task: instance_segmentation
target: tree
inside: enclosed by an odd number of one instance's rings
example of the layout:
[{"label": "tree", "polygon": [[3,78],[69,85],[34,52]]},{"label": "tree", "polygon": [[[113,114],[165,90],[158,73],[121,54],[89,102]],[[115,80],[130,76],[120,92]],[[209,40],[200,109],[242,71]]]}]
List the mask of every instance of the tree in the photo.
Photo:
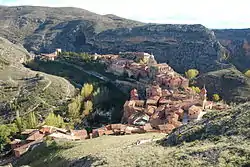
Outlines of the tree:
[{"label": "tree", "polygon": [[213,101],[218,102],[220,100],[220,96],[217,94],[213,94]]},{"label": "tree", "polygon": [[53,126],[60,128],[65,126],[63,119],[60,115],[57,115],[57,116],[52,112],[50,113],[48,113],[50,114],[46,117],[45,122],[46,125]]},{"label": "tree", "polygon": [[197,93],[200,93],[201,91],[199,87],[193,86],[190,88]]},{"label": "tree", "polygon": [[94,89],[92,84],[89,84],[88,83],[84,84],[84,86],[82,88],[81,92],[81,96],[85,99],[87,98],[92,94],[93,90]]},{"label": "tree", "polygon": [[250,78],[250,70],[247,70],[244,74],[248,77]]},{"label": "tree", "polygon": [[24,131],[22,130],[26,128],[26,124],[19,115],[19,111],[17,109],[16,114],[16,118],[14,122],[19,132],[20,132]]},{"label": "tree", "polygon": [[185,72],[185,74],[188,79],[192,79],[196,77],[199,73],[199,71],[195,69],[189,69],[189,70]]},{"label": "tree", "polygon": [[93,109],[93,105],[92,101],[91,101],[87,100],[89,101],[84,102],[84,108],[83,115],[85,116],[89,115],[90,111],[91,113]]},{"label": "tree", "polygon": [[79,118],[81,108],[82,102],[82,98],[79,94],[77,97],[72,100],[72,101],[68,106],[68,114],[71,119],[75,119]]},{"label": "tree", "polygon": [[10,124],[6,125],[2,124],[4,125],[0,125],[0,151],[2,151],[3,150],[5,145],[9,142],[10,142],[10,137],[18,131],[18,129],[15,124]]},{"label": "tree", "polygon": [[27,128],[31,128],[32,129],[37,127],[38,123],[38,121],[34,112],[30,112],[28,116],[27,124]]}]

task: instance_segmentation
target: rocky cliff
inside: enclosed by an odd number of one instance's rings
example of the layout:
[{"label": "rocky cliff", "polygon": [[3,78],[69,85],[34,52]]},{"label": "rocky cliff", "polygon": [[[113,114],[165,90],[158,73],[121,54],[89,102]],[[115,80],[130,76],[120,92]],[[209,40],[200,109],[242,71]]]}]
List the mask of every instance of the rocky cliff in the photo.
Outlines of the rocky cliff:
[{"label": "rocky cliff", "polygon": [[155,54],[157,60],[161,62],[166,62],[170,64],[175,70],[179,72],[183,72],[188,69],[193,68],[199,69],[201,72],[205,72],[219,69],[223,67],[224,63],[222,58],[220,57],[226,52],[225,48],[220,45],[212,31],[201,25],[145,25],[145,26],[130,28],[125,28],[112,30],[108,30],[97,34],[94,40],[94,44],[95,48],[98,48],[98,52],[116,52],[128,50],[135,51],[143,51]]},{"label": "rocky cliff", "polygon": [[196,80],[196,84],[200,87],[201,87],[205,84],[208,91],[209,96],[212,97],[213,94],[219,94],[222,98],[224,100],[228,102],[238,102],[236,103],[242,102],[246,102],[250,100],[250,94],[249,96],[250,86],[250,79],[248,78],[243,74],[235,68],[230,68],[226,69],[210,72],[207,73],[199,76]]},{"label": "rocky cliff", "polygon": [[217,38],[222,45],[227,49],[229,54],[223,56],[227,59],[227,60],[233,64],[240,70],[244,72],[246,70],[250,68],[250,29],[227,29],[223,30],[212,30],[214,31]]},{"label": "rocky cliff", "polygon": [[160,25],[150,24],[146,25],[142,23],[122,18],[112,15],[99,15],[82,9],[74,8],[59,8],[37,7],[22,6],[18,7],[0,7],[0,35],[16,43],[21,43],[29,51],[38,52],[51,52],[58,47],[68,51],[77,51],[105,53],[116,53],[120,51],[143,51],[153,53],[158,61],[169,63],[177,72],[183,72],[190,68],[196,68],[203,72],[220,69],[223,65],[223,69],[225,61],[221,57],[226,51],[224,47],[218,42],[213,32],[201,25]]}]

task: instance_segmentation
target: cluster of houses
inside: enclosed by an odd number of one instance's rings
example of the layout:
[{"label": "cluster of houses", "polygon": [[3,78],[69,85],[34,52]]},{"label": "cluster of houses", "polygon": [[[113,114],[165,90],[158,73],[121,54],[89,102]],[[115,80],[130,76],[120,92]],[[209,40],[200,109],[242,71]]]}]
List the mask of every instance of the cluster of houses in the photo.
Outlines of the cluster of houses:
[{"label": "cluster of houses", "polygon": [[50,137],[51,139],[66,140],[71,140],[71,141],[87,139],[88,138],[88,134],[86,130],[85,129],[81,130],[68,130],[51,126],[45,126],[47,125],[43,126],[39,129],[27,129],[21,133],[22,138],[26,139],[24,140],[18,139],[14,139],[14,140],[10,142],[11,148],[13,150],[15,157],[19,157],[25,153],[29,150],[33,148],[43,142],[46,137]]},{"label": "cluster of houses", "polygon": [[108,124],[108,125],[95,129],[94,129],[90,132],[88,132],[84,129],[79,130],[75,130],[59,128],[52,126],[43,125],[40,129],[27,129],[21,133],[22,138],[26,139],[24,140],[18,139],[14,139],[14,140],[10,142],[11,148],[16,158],[18,158],[24,154],[28,151],[41,144],[44,140],[48,139],[53,140],[74,141],[90,139],[98,137],[105,135],[120,135],[138,133],[154,132],[158,132],[159,131],[153,129],[150,124],[146,124],[142,126],[137,126],[121,124]]},{"label": "cluster of houses", "polygon": [[161,86],[165,86],[169,88],[170,89],[177,87],[183,86],[184,87],[188,87],[189,81],[174,71],[168,64],[164,63],[159,63],[155,60],[154,55],[142,52],[120,52],[119,55],[95,55],[95,58],[106,64],[107,66],[107,71],[116,75],[132,78],[149,83],[153,82],[151,81],[155,81]]},{"label": "cluster of houses", "polygon": [[[174,71],[170,66],[165,63],[158,64],[155,60],[153,55],[151,54],[140,52],[120,52],[119,55],[100,55],[94,54],[95,58],[106,64],[108,68],[108,72],[118,75],[130,77],[141,80],[146,81],[148,86],[143,93],[145,94],[146,99],[140,99],[139,93],[136,89],[132,89],[130,93],[130,99],[125,102],[124,107],[124,111],[122,119],[122,124],[110,124],[93,130],[89,134],[85,129],[79,130],[70,130],[48,126],[43,126],[39,129],[27,129],[20,134],[24,136],[25,140],[14,139],[10,144],[16,157],[19,157],[30,149],[44,141],[48,137],[57,140],[82,140],[89,139],[105,135],[117,135],[137,133],[158,132],[170,133],[174,129],[190,121],[199,120],[210,109],[222,110],[228,107],[226,104],[216,103],[207,100],[207,91],[204,85],[199,94],[189,87],[189,80]],[[53,61],[60,53],[62,51],[58,48],[55,53],[42,55],[43,58]]]},{"label": "cluster of houses", "polygon": [[55,52],[47,54],[43,53],[38,57],[42,60],[50,61],[53,61],[59,56],[62,51],[60,48],[57,48],[55,51]]},{"label": "cluster of houses", "polygon": [[[227,105],[220,103],[215,103],[211,101],[207,101],[207,91],[204,85],[199,94],[189,87],[189,80],[177,73],[166,63],[157,63],[153,55],[142,52],[120,52],[119,55],[94,55],[102,62],[106,64],[108,68],[107,72],[110,72],[116,75],[135,78],[141,81],[146,81],[147,85],[149,85],[144,92],[139,92],[135,89],[132,89],[130,93],[130,100],[126,101],[124,105],[124,114],[122,120],[123,123],[130,125],[141,126],[150,125],[154,130],[163,131],[169,133],[175,128],[190,121],[198,120],[210,109],[222,110],[229,107]],[[140,94],[145,94],[146,99],[140,99]]]}]

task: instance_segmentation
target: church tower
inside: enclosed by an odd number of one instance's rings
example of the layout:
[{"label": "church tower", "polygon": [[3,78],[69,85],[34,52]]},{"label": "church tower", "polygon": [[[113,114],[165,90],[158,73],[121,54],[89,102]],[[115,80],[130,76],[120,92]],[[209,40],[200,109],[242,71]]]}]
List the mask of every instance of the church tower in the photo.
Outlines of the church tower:
[{"label": "church tower", "polygon": [[205,87],[205,84],[201,90],[200,94],[202,101],[202,108],[204,111],[207,101],[207,91]]}]

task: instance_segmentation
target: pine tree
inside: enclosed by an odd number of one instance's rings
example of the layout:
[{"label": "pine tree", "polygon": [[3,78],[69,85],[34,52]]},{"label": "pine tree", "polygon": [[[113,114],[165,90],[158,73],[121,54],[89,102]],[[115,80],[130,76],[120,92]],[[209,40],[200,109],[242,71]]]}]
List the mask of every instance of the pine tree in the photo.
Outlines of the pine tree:
[{"label": "pine tree", "polygon": [[60,115],[57,115],[57,116],[52,112],[50,113],[49,114],[45,120],[45,124],[51,126],[59,127],[60,128],[65,126],[63,119]]},{"label": "pine tree", "polygon": [[93,90],[94,89],[92,84],[89,84],[88,83],[84,84],[84,86],[82,88],[81,92],[81,96],[85,99],[87,98],[92,94]]},{"label": "pine tree", "polygon": [[74,99],[73,100],[68,106],[68,114],[70,118],[75,119],[79,118],[81,108],[82,102],[82,97],[79,95]]},{"label": "pine tree", "polygon": [[91,113],[93,109],[93,105],[92,101],[89,101],[89,100],[84,103],[84,108],[83,115],[85,116],[89,115],[90,111]]},{"label": "pine tree", "polygon": [[31,128],[32,129],[37,127],[38,123],[38,121],[36,117],[34,112],[33,112],[29,113],[29,114],[27,122],[27,128]]}]

